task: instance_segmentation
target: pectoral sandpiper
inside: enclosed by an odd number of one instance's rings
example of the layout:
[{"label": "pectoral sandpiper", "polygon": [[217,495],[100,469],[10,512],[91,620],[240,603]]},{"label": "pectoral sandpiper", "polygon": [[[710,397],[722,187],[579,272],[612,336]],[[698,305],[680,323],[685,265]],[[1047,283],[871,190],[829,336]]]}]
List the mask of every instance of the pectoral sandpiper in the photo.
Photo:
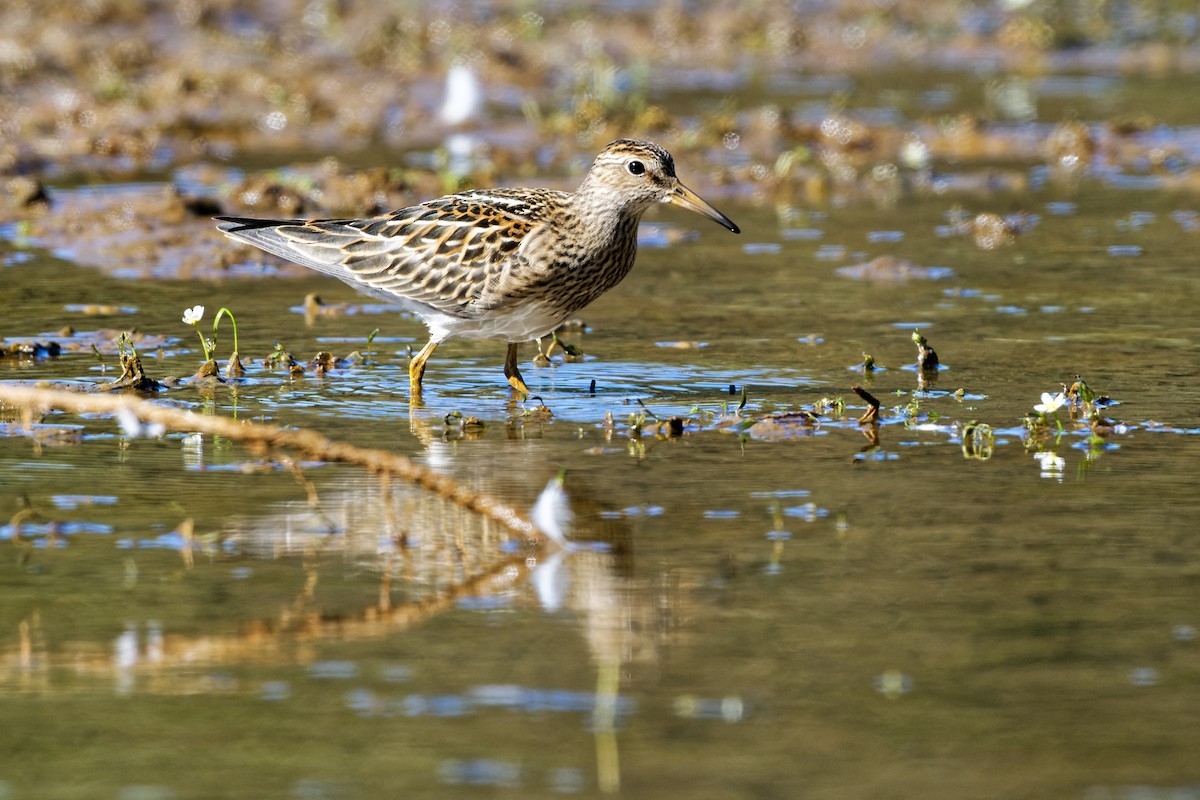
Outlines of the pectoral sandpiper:
[{"label": "pectoral sandpiper", "polygon": [[623,138],[604,147],[575,193],[543,189],[468,190],[372,218],[280,221],[218,216],[221,232],[293,262],[337,278],[360,292],[394,303],[420,317],[429,328],[430,340],[409,364],[410,393],[419,395],[426,362],[440,343],[454,336],[506,340],[505,374],[511,387],[525,395],[530,394],[517,366],[518,343],[547,336],[572,315],[620,282],[634,265],[639,218],[655,202],[675,204],[716,221],[734,233],[741,233],[737,225],[677,180],[672,156],[657,144]]}]

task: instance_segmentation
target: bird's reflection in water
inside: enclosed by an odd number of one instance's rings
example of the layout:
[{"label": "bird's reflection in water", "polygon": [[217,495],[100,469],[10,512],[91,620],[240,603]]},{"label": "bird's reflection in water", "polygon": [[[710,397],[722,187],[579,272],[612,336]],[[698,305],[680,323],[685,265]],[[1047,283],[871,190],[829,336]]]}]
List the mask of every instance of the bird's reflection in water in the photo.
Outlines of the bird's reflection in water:
[{"label": "bird's reflection in water", "polygon": [[532,514],[536,524],[559,544],[559,549],[543,558],[529,579],[543,608],[550,613],[565,609],[579,616],[597,672],[597,682],[593,729],[596,739],[598,785],[604,792],[615,792],[621,787],[617,733],[617,716],[621,674],[628,664],[657,662],[662,640],[672,627],[665,616],[676,604],[656,601],[661,590],[650,581],[636,579],[634,565],[634,538],[630,520],[620,515],[602,514],[605,510],[581,480],[572,480],[560,499],[554,496],[558,482],[552,482],[541,496]]},{"label": "bird's reflection in water", "polygon": [[[214,667],[255,664],[279,667],[308,662],[314,656],[311,643],[322,640],[347,642],[390,636],[462,605],[468,598],[497,601],[508,608],[539,605],[549,616],[573,615],[585,637],[597,677],[591,729],[596,739],[598,786],[611,793],[620,787],[617,729],[621,718],[633,705],[620,702],[620,681],[629,665],[655,663],[672,626],[669,617],[678,604],[655,579],[635,575],[632,519],[610,515],[579,480],[552,481],[532,515],[550,538],[541,544],[526,540],[493,521],[409,485],[378,476],[309,487],[308,496],[252,518],[230,519],[217,538],[205,537],[213,552],[188,563],[185,570],[228,569],[229,557],[242,561],[234,570],[249,579],[266,567],[252,566],[257,559],[275,562],[274,575],[286,575],[289,558],[305,571],[303,585],[286,579],[289,593],[257,607],[258,616],[233,633],[176,632],[152,619],[130,621],[115,642],[71,643],[59,652],[48,644],[37,618],[23,624],[22,646],[8,657],[23,685],[48,684],[53,670],[69,665],[76,673],[114,681],[117,692],[170,694],[232,690],[210,685]],[[331,559],[361,578],[378,575],[378,600],[356,609],[323,589]],[[468,482],[485,489],[492,480],[480,472]]]}]

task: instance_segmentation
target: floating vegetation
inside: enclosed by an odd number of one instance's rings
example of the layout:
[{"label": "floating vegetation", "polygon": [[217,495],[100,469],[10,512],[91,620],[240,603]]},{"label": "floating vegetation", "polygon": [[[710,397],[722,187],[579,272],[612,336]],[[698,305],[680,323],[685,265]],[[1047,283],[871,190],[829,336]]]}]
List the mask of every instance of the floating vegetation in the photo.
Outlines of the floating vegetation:
[{"label": "floating vegetation", "polygon": [[918,330],[914,330],[911,336],[912,341],[917,345],[917,366],[919,371],[923,374],[929,373],[936,374],[940,366],[939,360],[937,354],[929,344],[927,340]]},{"label": "floating vegetation", "polygon": [[476,439],[481,438],[486,427],[486,423],[475,416],[470,416],[456,410],[446,415],[443,419],[444,430],[443,437],[448,440],[455,439]]},{"label": "floating vegetation", "polygon": [[57,357],[62,353],[62,347],[55,341],[45,342],[30,341],[0,345],[0,359],[27,360],[40,360]]},{"label": "floating vegetation", "polygon": [[113,381],[96,385],[95,390],[102,392],[113,392],[130,390],[142,393],[154,393],[166,388],[160,383],[150,378],[146,374],[140,357],[137,352],[132,340],[128,335],[123,335],[118,341],[120,364],[122,372],[120,377]]}]

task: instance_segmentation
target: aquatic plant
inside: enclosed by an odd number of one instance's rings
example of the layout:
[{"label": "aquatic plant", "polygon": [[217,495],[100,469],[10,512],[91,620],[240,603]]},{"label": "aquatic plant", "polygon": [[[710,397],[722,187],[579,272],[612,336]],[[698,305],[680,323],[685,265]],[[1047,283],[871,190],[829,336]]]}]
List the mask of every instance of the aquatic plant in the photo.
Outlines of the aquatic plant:
[{"label": "aquatic plant", "polygon": [[145,392],[154,392],[162,388],[161,384],[148,377],[145,373],[139,356],[134,346],[132,337],[128,331],[121,333],[117,341],[119,358],[122,370],[122,376],[114,381],[95,385],[95,389],[102,392],[119,391],[130,389]]},{"label": "aquatic plant", "polygon": [[939,368],[939,360],[937,354],[929,344],[926,338],[921,334],[919,330],[914,330],[911,336],[912,341],[915,343],[918,349],[918,367],[923,372],[936,372]]},{"label": "aquatic plant", "polygon": [[304,366],[298,362],[284,347],[280,342],[276,341],[272,352],[265,358],[263,363],[265,367],[272,368],[281,366],[287,369],[292,378],[303,376],[304,372]]},{"label": "aquatic plant", "polygon": [[1052,417],[1059,431],[1063,430],[1061,422],[1058,418],[1056,412],[1067,404],[1067,399],[1065,394],[1061,390],[1058,394],[1053,394],[1046,392],[1041,395],[1042,402],[1034,406],[1033,411],[1041,415],[1041,421],[1049,426],[1050,420]]},{"label": "aquatic plant", "polygon": [[226,375],[232,378],[241,377],[245,371],[239,357],[238,333],[236,320],[232,312],[226,307],[222,307],[217,313],[213,323],[213,345],[215,350],[219,322],[223,316],[227,316],[232,324],[233,332],[233,350],[226,366]]},{"label": "aquatic plant", "polygon": [[195,328],[200,340],[205,361],[211,360],[211,354],[215,344],[211,341],[207,339],[199,329],[199,323],[202,319],[206,308],[202,305],[196,305],[192,307],[184,310],[182,320],[186,324],[190,325]]},{"label": "aquatic plant", "polygon": [[203,319],[205,308],[202,304],[184,310],[182,321],[195,328],[201,343],[204,360],[204,364],[197,376],[211,376],[216,375],[215,353],[217,345],[220,320],[227,316],[233,325],[233,350],[226,366],[226,376],[233,378],[240,377],[245,373],[239,357],[237,326],[233,313],[226,307],[221,307],[213,319],[212,338],[206,337],[199,327],[199,323]]}]

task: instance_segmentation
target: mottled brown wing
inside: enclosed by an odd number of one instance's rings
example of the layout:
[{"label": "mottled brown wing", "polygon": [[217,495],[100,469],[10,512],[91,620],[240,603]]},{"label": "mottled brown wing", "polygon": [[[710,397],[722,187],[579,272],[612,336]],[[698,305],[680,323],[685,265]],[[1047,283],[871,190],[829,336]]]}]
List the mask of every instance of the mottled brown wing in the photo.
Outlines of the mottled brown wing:
[{"label": "mottled brown wing", "polygon": [[475,309],[471,304],[499,284],[504,273],[512,268],[522,241],[539,227],[540,208],[530,203],[531,193],[470,192],[449,196],[374,218],[354,220],[256,220],[224,217],[220,229],[229,235],[294,262],[332,276],[367,294],[391,301],[408,300],[454,316],[470,317]]}]

